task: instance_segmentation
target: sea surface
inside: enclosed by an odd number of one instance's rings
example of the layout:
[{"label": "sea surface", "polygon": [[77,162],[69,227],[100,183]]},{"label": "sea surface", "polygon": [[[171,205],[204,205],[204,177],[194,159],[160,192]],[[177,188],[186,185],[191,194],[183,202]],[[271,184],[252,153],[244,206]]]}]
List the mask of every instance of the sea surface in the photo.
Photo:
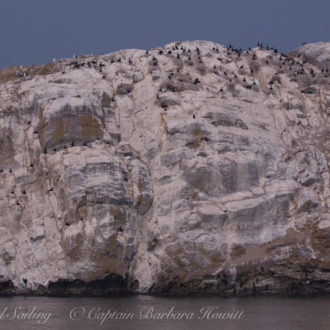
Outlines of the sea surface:
[{"label": "sea surface", "polygon": [[285,297],[222,298],[216,297],[174,297],[129,296],[125,297],[106,297],[98,298],[82,297],[62,298],[40,297],[12,297],[0,298],[0,329],[8,330],[53,329],[69,330],[110,329],[142,329],[165,330],[194,329],[198,330],[229,329],[263,330],[282,329],[319,330],[330,329],[330,297],[297,298]]}]

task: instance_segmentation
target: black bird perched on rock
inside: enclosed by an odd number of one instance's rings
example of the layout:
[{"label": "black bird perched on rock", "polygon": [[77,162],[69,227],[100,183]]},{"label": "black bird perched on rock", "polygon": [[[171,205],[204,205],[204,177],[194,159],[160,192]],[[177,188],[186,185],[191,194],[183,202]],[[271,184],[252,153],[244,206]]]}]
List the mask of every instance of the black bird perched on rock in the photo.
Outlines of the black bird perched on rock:
[{"label": "black bird perched on rock", "polygon": [[193,119],[195,119],[195,115],[193,113]]},{"label": "black bird perched on rock", "polygon": [[199,83],[200,83],[200,81],[197,77],[194,82],[195,85]]}]

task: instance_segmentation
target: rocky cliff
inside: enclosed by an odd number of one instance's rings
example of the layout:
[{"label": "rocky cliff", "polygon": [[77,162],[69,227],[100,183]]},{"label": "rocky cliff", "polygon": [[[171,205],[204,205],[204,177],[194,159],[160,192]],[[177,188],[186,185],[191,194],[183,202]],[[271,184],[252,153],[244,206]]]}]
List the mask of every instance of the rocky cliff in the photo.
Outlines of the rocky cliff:
[{"label": "rocky cliff", "polygon": [[[100,56],[86,56],[56,61],[40,67],[22,67],[0,71],[0,282],[0,293],[73,294],[102,294],[124,292],[167,294],[199,293],[242,294],[298,294],[330,292],[329,140],[330,78],[326,61],[318,52],[316,45],[304,45],[309,57],[300,48],[291,54],[282,54],[259,47],[248,51],[237,50],[207,41],[173,43],[147,51],[127,50]],[[330,55],[330,43],[325,43],[321,53]]]}]

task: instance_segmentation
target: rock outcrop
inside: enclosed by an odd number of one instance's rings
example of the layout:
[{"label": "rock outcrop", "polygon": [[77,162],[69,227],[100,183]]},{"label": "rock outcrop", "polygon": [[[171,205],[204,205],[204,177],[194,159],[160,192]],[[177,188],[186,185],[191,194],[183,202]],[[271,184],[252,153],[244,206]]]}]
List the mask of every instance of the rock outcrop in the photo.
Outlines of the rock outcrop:
[{"label": "rock outcrop", "polygon": [[[329,150],[330,76],[325,66],[311,64],[299,49],[290,55],[258,48],[243,52],[205,41],[173,43],[147,51],[127,50],[100,56],[84,56],[72,60],[64,59],[37,69],[20,68],[18,74],[1,75],[0,100],[0,293],[71,294],[103,294],[129,292],[163,294],[211,293],[226,294],[306,294],[330,292],[330,237]],[[311,54],[315,45],[306,45]]]}]

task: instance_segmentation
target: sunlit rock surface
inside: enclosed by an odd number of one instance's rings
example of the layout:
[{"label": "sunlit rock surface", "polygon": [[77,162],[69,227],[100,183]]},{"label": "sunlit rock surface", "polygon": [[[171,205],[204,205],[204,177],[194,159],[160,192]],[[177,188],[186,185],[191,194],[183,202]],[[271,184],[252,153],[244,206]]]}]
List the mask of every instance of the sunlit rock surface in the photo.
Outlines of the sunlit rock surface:
[{"label": "sunlit rock surface", "polygon": [[241,52],[207,41],[173,43],[147,51],[139,50],[126,50],[102,56],[89,56],[61,60],[39,68],[20,68],[11,76],[0,75],[5,82],[0,85],[0,293],[73,294],[102,294],[127,292],[169,294],[199,293],[244,294],[298,294],[330,292],[329,140],[330,77],[325,65],[329,55],[330,43],[306,45],[287,55],[259,48]]}]

